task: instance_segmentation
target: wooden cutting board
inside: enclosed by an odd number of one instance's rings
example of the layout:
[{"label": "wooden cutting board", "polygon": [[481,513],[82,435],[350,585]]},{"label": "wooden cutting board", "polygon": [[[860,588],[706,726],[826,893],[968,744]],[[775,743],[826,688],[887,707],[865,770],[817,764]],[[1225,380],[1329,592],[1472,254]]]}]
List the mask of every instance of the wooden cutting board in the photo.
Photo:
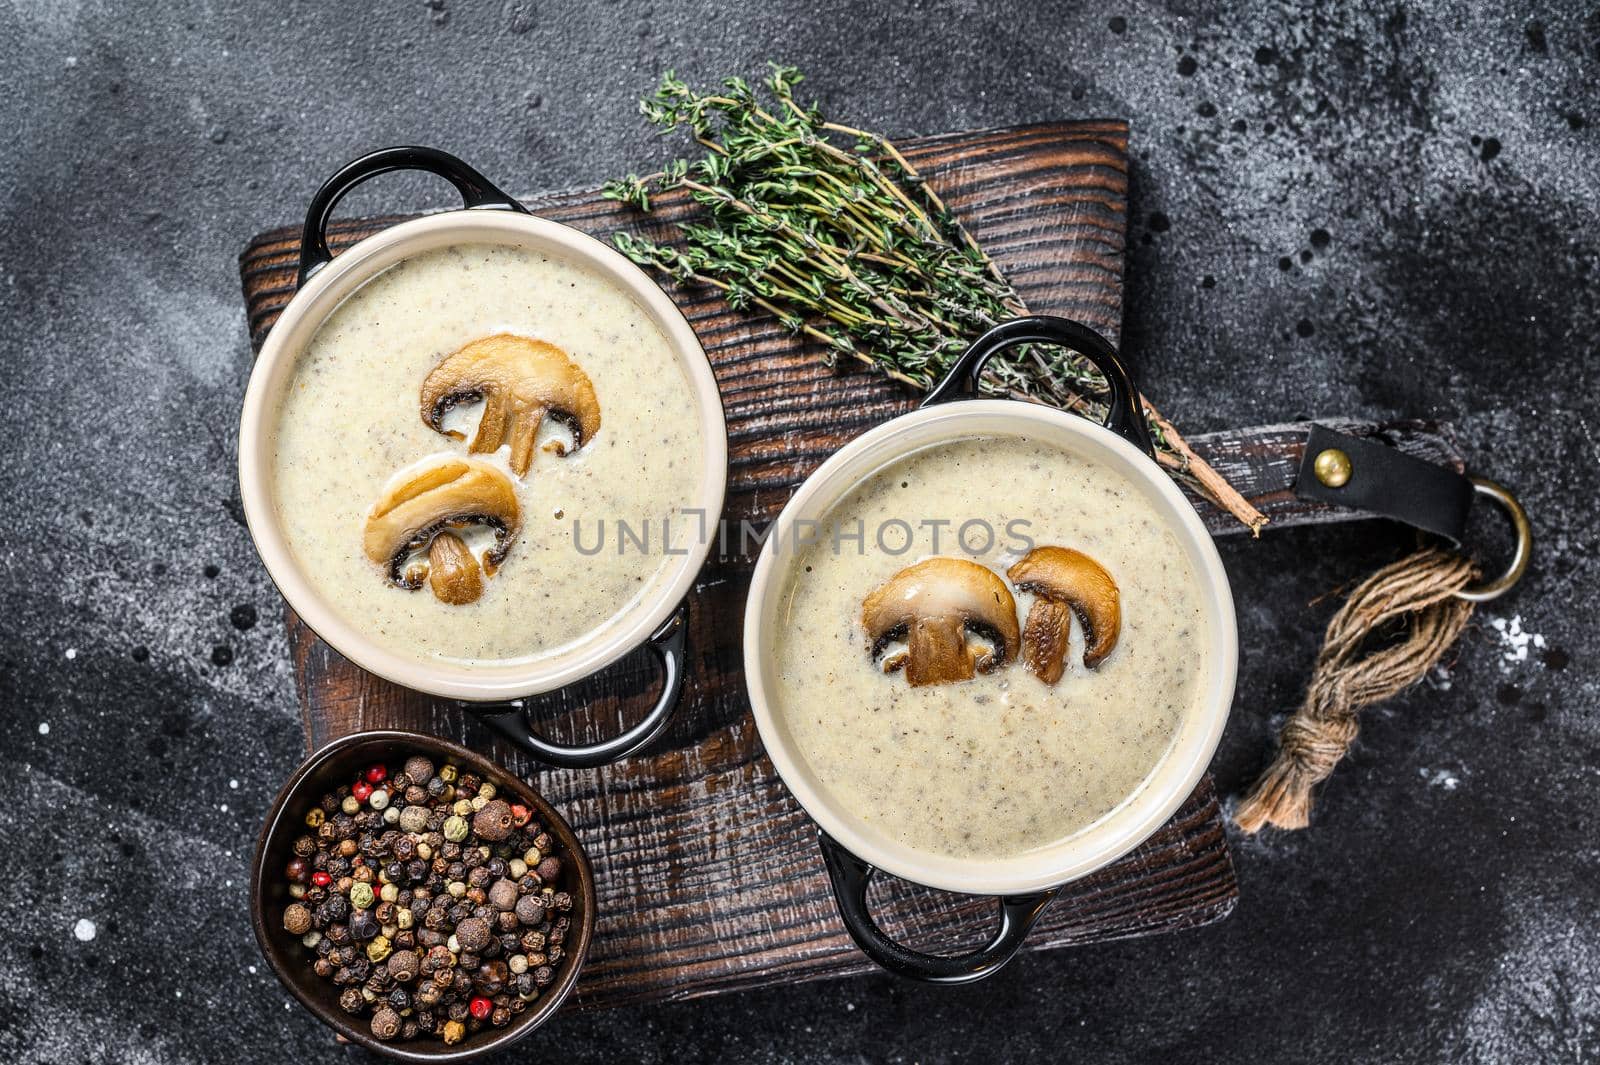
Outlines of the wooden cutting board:
[{"label": "wooden cutting board", "polygon": [[[324,645],[290,613],[288,628],[310,749],[357,730],[395,726],[443,735],[482,749],[529,780],[564,812],[592,855],[599,893],[597,930],[576,1001],[586,1007],[671,999],[872,970],[838,922],[812,826],[765,758],[744,694],[739,647],[743,604],[753,558],[710,560],[692,594],[688,673],[678,717],[664,738],[646,755],[594,772],[541,768],[455,705],[401,689],[364,673]],[[900,145],[1005,270],[1032,309],[1079,319],[1114,339],[1119,333],[1127,185],[1125,122],[1060,123],[914,139]],[[723,393],[730,443],[729,521],[774,519],[794,488],[834,450],[864,430],[915,406],[917,396],[860,366],[827,370],[817,349],[798,342],[765,317],[735,314],[705,292],[668,286],[705,345]],[[1208,777],[1171,821],[1125,859],[1065,890],[1029,939],[1034,950],[1177,930],[1216,921],[1231,911],[1238,895],[1216,798]],[[1192,442],[1280,525],[1344,516],[1294,499],[1290,488],[1307,427],[1290,425],[1200,437]],[[544,698],[538,709],[545,734],[569,742],[614,734],[647,706],[656,684],[651,661],[639,654],[592,683]],[[880,893],[879,910],[885,927],[923,948],[949,949],[986,936],[993,904],[894,883]],[[294,290],[299,233],[296,226],[261,234],[240,257],[250,332],[257,348]],[[602,238],[623,227],[667,239],[662,222],[689,210],[682,200],[664,196],[659,219],[642,218],[589,189],[527,197],[531,209]],[[1376,434],[1424,458],[1459,465],[1459,457],[1435,428],[1418,422],[1376,427],[1335,420],[1347,433]],[[329,237],[337,251],[403,217],[336,222]],[[1201,501],[1201,513],[1217,534],[1242,530],[1233,520]],[[1144,383],[1158,401],[1160,382]]]}]

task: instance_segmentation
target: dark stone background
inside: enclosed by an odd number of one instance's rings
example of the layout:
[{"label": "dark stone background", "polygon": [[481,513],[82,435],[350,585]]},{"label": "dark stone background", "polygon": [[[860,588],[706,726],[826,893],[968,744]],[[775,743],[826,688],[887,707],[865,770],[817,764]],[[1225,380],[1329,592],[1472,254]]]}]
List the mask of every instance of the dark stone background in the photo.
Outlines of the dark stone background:
[{"label": "dark stone background", "polygon": [[[1078,116],[1130,117],[1135,159],[1125,345],[1160,404],[1193,431],[1332,413],[1449,418],[1476,468],[1516,486],[1542,537],[1532,573],[1516,594],[1487,608],[1450,668],[1367,718],[1359,748],[1322,795],[1311,832],[1234,840],[1243,898],[1231,920],[1197,932],[1025,958],[979,990],[944,994],[875,977],[558,1020],[528,1056],[539,1061],[759,1062],[1589,1060],[1600,1050],[1600,847],[1594,830],[1600,762],[1594,659],[1596,295],[1600,185],[1600,13],[1453,3],[1124,4],[1088,14],[1024,3],[727,4],[430,0],[372,4],[34,1],[0,7],[1,405],[5,415],[0,692],[12,750],[0,779],[0,1051],[13,1062],[333,1060],[328,1032],[296,1008],[260,963],[246,921],[246,858],[265,805],[302,752],[277,599],[233,514],[235,418],[249,363],[234,257],[252,232],[296,217],[320,178],[360,150],[402,140],[448,145],[512,188],[585,184],[663,156],[631,106],[667,65],[702,81],[780,58],[802,65],[831,111],[895,134]],[[1296,700],[1331,605],[1313,598],[1404,550],[1405,533],[1352,526],[1227,543],[1245,648],[1240,694],[1216,772],[1235,794],[1263,763],[1276,715]],[[438,189],[394,179],[358,197],[355,210],[444,202]],[[98,924],[92,943],[73,937],[80,917]]]}]

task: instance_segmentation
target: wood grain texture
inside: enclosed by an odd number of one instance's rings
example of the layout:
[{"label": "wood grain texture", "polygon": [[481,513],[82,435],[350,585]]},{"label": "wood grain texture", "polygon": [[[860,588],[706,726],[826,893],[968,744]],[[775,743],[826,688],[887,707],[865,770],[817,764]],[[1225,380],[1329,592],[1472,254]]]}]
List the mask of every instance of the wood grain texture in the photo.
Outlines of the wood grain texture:
[{"label": "wood grain texture", "polygon": [[[839,925],[811,826],[765,759],[743,692],[738,626],[753,559],[734,545],[707,564],[692,595],[689,669],[679,716],[654,753],[596,772],[555,771],[536,766],[460,707],[391,686],[353,667],[290,615],[289,632],[310,748],[360,728],[401,727],[462,739],[526,777],[566,814],[591,853],[597,875],[599,924],[577,1001],[588,1007],[667,999],[871,970]],[[1062,123],[910,140],[901,146],[992,253],[1034,310],[1077,318],[1115,339],[1119,329],[1126,194],[1126,125],[1120,122]],[[765,317],[733,314],[703,291],[668,287],[706,347],[724,397],[730,441],[729,523],[770,521],[796,487],[823,459],[860,432],[914,406],[917,396],[863,367],[826,368],[816,347],[798,342]],[[1029,941],[1037,949],[1194,927],[1229,913],[1238,894],[1215,796],[1208,778],[1169,823],[1124,860],[1067,888]],[[1341,515],[1294,500],[1290,486],[1306,427],[1284,426],[1196,437],[1191,443],[1279,524],[1334,520]],[[636,654],[598,679],[539,700],[536,712],[547,735],[566,742],[609,735],[643,711],[655,684],[648,657]],[[951,947],[983,937],[993,904],[894,883],[877,894],[885,927],[922,947]],[[263,233],[241,256],[251,340],[258,346],[294,290],[298,227]],[[663,222],[688,210],[681,199],[666,197],[653,221],[582,190],[527,197],[531,209],[603,238],[620,227],[668,238]],[[1420,422],[1382,427],[1330,422],[1358,435],[1381,433],[1416,455],[1460,463],[1446,439]],[[402,218],[338,221],[329,236],[336,251]],[[1243,530],[1237,522],[1202,502],[1200,512],[1218,535]]]}]

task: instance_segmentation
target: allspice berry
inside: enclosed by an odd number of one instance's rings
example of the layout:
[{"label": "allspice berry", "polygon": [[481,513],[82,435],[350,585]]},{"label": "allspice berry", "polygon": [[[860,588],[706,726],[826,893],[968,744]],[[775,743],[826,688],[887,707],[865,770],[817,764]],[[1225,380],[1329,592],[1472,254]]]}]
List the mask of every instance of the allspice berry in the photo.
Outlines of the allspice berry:
[{"label": "allspice berry", "polygon": [[488,902],[498,911],[509,911],[515,907],[519,898],[519,894],[515,883],[509,879],[501,878],[493,883],[488,890]]},{"label": "allspice berry", "polygon": [[425,785],[434,773],[434,766],[428,758],[417,755],[408,758],[404,764],[403,771],[406,777],[412,782]]},{"label": "allspice berry", "polygon": [[298,936],[303,935],[312,928],[312,916],[309,909],[305,905],[298,903],[290,904],[285,910],[283,918],[283,928],[291,934]]},{"label": "allspice berry", "polygon": [[545,909],[544,900],[542,896],[535,894],[529,894],[521,897],[515,904],[515,914],[524,925],[531,926],[537,925],[544,919]]},{"label": "allspice berry", "polygon": [[491,942],[492,932],[487,920],[477,917],[469,917],[458,924],[454,933],[463,951],[476,953],[484,949]]},{"label": "allspice berry", "polygon": [[393,979],[401,983],[408,983],[417,976],[420,965],[420,959],[414,950],[400,950],[391,954],[387,960],[388,972]]},{"label": "allspice berry", "polygon": [[386,1006],[377,1010],[373,1015],[371,1022],[371,1030],[374,1037],[382,1041],[388,1041],[397,1037],[400,1033],[402,1022],[401,1016],[394,1010]]},{"label": "allspice berry", "polygon": [[486,804],[473,815],[472,829],[480,838],[492,842],[499,842],[507,838],[515,827],[515,817],[509,804],[501,799],[494,799]]}]

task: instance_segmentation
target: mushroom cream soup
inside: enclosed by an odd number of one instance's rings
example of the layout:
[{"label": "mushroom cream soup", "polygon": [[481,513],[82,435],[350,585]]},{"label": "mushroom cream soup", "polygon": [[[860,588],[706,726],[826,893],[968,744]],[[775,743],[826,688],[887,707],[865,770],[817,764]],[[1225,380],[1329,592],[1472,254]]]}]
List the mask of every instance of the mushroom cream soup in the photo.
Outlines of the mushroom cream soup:
[{"label": "mushroom cream soup", "polygon": [[[692,389],[665,336],[627,294],[588,268],[508,245],[451,246],[403,261],[365,284],[336,308],[299,357],[275,427],[272,488],[276,507],[295,560],[328,605],[386,649],[416,659],[495,664],[547,655],[596,631],[647,593],[698,534],[698,521],[681,513],[697,497],[703,445]],[[621,545],[619,522],[634,535]],[[664,527],[678,556],[665,551]]]},{"label": "mushroom cream soup", "polygon": [[[1100,821],[1136,793],[1167,753],[1181,721],[1200,697],[1206,667],[1196,649],[1206,645],[1202,590],[1187,558],[1150,500],[1122,475],[1056,448],[1019,438],[967,439],[925,449],[880,470],[845,495],[800,545],[779,544],[794,555],[773,650],[777,717],[820,787],[865,827],[917,850],[944,856],[1009,857],[1058,842]],[[917,611],[961,615],[952,630],[920,622]]]}]

